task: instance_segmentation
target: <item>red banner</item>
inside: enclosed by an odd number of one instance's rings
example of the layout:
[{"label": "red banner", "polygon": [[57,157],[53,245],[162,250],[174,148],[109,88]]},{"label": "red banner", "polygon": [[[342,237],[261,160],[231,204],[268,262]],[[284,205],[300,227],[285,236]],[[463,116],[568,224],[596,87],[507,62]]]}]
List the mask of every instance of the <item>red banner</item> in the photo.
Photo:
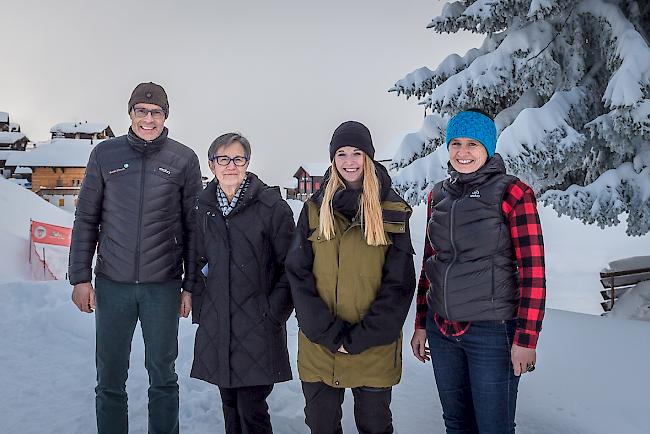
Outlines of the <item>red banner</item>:
[{"label": "red banner", "polygon": [[31,221],[31,238],[33,242],[38,243],[66,246],[70,246],[72,229],[65,227],[48,224],[36,221]]}]

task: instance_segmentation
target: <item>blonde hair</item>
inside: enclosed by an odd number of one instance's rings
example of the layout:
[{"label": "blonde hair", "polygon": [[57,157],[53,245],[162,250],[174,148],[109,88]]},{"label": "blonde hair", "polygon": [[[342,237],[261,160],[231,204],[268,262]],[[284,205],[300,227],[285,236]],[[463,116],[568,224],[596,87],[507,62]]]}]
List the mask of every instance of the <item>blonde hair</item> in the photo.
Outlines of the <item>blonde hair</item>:
[{"label": "blonde hair", "polygon": [[[379,194],[380,186],[374,162],[368,155],[364,154],[363,173],[363,185],[359,205],[358,213],[367,244],[372,246],[387,245],[387,240],[383,225],[383,218]],[[340,189],[345,189],[346,187],[332,160],[330,176],[325,188],[319,215],[320,234],[330,241],[335,236],[332,202],[334,194]]]}]

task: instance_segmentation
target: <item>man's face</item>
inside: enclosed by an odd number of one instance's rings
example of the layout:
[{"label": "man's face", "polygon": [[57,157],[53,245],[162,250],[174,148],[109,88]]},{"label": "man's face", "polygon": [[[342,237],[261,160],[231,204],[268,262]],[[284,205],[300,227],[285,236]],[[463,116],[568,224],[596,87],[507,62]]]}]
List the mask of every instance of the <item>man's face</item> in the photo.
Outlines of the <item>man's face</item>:
[{"label": "man's face", "polygon": [[136,135],[146,141],[152,141],[159,137],[163,130],[165,119],[166,121],[164,112],[160,106],[154,104],[144,103],[136,103],[129,114],[132,121],[131,127]]}]

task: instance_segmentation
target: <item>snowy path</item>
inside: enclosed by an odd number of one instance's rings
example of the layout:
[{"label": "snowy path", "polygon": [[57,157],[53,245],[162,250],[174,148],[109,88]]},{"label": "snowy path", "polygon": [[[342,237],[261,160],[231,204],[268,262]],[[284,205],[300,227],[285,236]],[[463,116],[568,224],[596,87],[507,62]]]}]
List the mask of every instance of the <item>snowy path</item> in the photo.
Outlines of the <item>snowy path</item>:
[{"label": "snowy path", "polygon": [[[525,434],[569,433],[574,434],[645,433],[650,425],[647,396],[650,385],[647,362],[650,358],[650,347],[646,344],[650,329],[649,322],[609,319],[596,316],[549,310],[539,350],[538,369],[521,382],[518,415],[518,432]],[[69,286],[64,282],[21,282],[0,284],[0,289],[4,302],[0,307],[0,367],[0,382],[3,392],[0,396],[0,433],[90,433],[94,431],[94,331],[93,316],[79,313],[69,300]],[[402,383],[395,388],[393,405],[396,433],[443,433],[439,403],[435,395],[431,366],[416,361],[405,346],[405,366]],[[223,425],[217,388],[189,378],[195,326],[182,319],[180,330],[180,354],[177,367],[180,379],[181,407],[181,432],[188,433],[220,432]],[[299,382],[294,380],[277,386],[270,398],[271,415],[278,434],[307,433],[302,414],[303,401]],[[134,339],[131,374],[129,380],[131,433],[146,433],[146,397],[147,377],[143,365],[142,339],[138,328]],[[348,396],[345,405],[344,427],[347,433],[357,432],[353,426],[351,400]],[[295,376],[296,322],[292,317],[289,334]],[[410,317],[405,328],[405,340],[411,337],[412,321]]]}]

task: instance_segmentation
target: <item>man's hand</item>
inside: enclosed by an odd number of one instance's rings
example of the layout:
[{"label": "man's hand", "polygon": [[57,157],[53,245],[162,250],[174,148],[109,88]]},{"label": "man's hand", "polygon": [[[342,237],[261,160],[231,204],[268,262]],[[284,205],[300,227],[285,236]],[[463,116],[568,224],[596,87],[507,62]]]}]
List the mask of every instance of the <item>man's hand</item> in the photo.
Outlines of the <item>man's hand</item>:
[{"label": "man's hand", "polygon": [[524,373],[532,371],[534,369],[536,361],[536,349],[521,347],[513,343],[511,351],[511,357],[514,374],[515,376],[519,376]]},{"label": "man's hand", "polygon": [[83,312],[88,313],[92,313],[96,307],[94,290],[92,284],[89,282],[85,282],[74,285],[71,298],[74,304]]},{"label": "man's hand", "polygon": [[426,344],[427,338],[425,329],[415,329],[411,341],[411,347],[414,355],[419,361],[424,362],[430,360],[430,351]]},{"label": "man's hand", "polygon": [[179,313],[183,318],[187,318],[191,312],[192,306],[192,293],[184,290],[181,293],[181,299]]}]

